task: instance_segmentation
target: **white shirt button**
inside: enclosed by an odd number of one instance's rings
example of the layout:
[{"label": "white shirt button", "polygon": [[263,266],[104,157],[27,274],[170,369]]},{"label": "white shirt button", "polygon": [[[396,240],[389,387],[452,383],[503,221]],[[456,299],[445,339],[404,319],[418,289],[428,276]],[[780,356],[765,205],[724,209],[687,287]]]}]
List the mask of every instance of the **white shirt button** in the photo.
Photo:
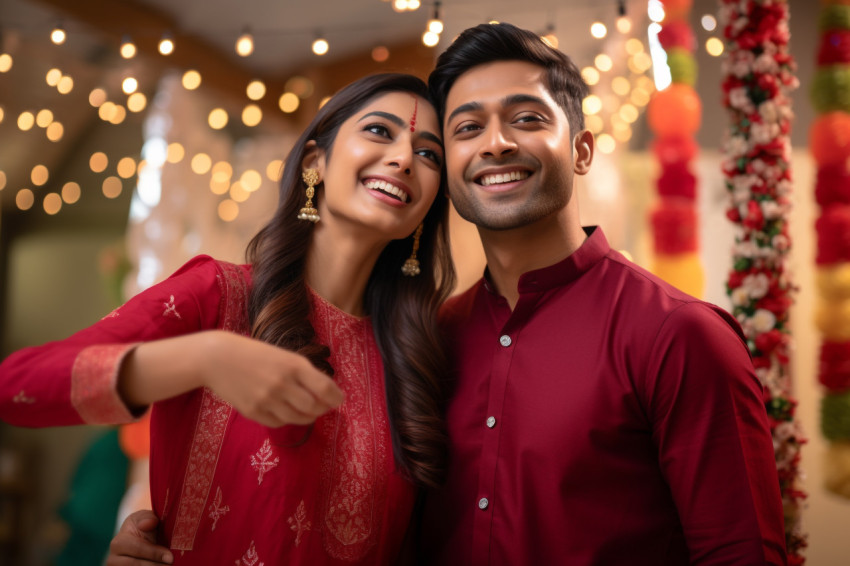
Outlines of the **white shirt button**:
[{"label": "white shirt button", "polygon": [[492,428],[494,427],[496,423],[496,418],[493,416],[491,416],[487,418],[486,423],[487,427]]},{"label": "white shirt button", "polygon": [[511,345],[512,341],[509,335],[502,335],[499,340],[501,345],[504,347],[507,347]]},{"label": "white shirt button", "polygon": [[479,509],[484,510],[486,510],[489,504],[489,502],[487,498],[481,498],[478,503]]}]

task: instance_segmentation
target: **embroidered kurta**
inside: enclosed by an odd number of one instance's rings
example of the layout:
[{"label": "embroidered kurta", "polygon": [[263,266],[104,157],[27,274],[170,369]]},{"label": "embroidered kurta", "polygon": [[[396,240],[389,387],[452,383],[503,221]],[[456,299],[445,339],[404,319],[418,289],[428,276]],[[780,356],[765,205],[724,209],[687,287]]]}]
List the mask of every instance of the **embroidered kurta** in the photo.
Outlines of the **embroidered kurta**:
[{"label": "embroidered kurta", "polygon": [[[270,429],[243,417],[208,389],[200,389],[154,404],[151,426],[151,495],[155,513],[162,519],[159,541],[174,550],[176,564],[297,565],[390,564],[399,553],[412,510],[415,490],[395,467],[387,415],[382,364],[369,319],[349,316],[311,292],[311,319],[319,340],[330,347],[335,379],[347,397],[343,405],[318,419],[311,430],[301,426]],[[64,340],[14,353],[0,367],[0,414],[6,422],[21,426],[50,426],[83,423],[119,423],[133,419],[114,388],[122,358],[139,342],[217,328],[248,334],[247,303],[251,270],[199,256],[163,282],[138,295],[94,325]]]},{"label": "embroidered kurta", "polygon": [[783,519],[778,480],[762,393],[736,322],[723,310],[688,296],[631,263],[611,249],[598,227],[577,251],[559,264],[524,274],[519,281],[519,299],[514,309],[483,280],[444,307],[445,327],[457,358],[457,386],[446,416],[451,441],[449,472],[445,488],[427,497],[422,546],[433,565],[493,566],[525,564],[563,564],[572,566],[745,565],[785,563]]}]

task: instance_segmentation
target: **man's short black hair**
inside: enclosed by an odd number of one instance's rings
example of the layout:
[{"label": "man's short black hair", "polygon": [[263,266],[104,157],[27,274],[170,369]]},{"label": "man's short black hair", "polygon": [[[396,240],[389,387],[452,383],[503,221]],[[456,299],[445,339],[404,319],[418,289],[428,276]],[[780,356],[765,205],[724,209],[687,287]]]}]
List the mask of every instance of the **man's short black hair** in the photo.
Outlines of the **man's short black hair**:
[{"label": "man's short black hair", "polygon": [[568,56],[546,44],[537,34],[506,23],[482,24],[463,31],[438,59],[435,68],[429,77],[429,88],[438,110],[441,122],[445,118],[447,94],[454,83],[462,74],[479,65],[500,61],[523,61],[538,65],[545,69],[547,87],[551,95],[564,111],[569,121],[572,135],[585,128],[582,103],[589,91],[577,67]]}]

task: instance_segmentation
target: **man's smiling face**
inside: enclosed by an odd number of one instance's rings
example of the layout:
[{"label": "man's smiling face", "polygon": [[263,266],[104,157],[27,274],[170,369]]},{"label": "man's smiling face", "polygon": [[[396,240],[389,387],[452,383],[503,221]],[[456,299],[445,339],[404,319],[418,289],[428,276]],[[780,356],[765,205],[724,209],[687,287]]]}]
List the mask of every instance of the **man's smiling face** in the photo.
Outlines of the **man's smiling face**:
[{"label": "man's smiling face", "polygon": [[446,101],[444,132],[449,190],[454,204],[461,216],[483,228],[493,230],[507,230],[532,224],[563,209],[572,197],[573,171],[573,145],[567,116],[548,91],[544,67],[523,61],[497,61],[472,68],[457,79],[449,91]]}]

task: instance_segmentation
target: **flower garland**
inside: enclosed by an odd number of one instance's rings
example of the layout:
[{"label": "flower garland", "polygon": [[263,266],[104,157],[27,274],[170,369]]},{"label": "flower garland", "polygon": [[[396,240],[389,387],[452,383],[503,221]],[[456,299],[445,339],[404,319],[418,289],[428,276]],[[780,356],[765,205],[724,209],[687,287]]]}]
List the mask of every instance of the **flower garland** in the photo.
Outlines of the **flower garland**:
[{"label": "flower garland", "polygon": [[816,270],[819,305],[816,316],[816,324],[823,337],[820,352],[818,379],[825,391],[821,406],[821,431],[829,442],[825,480],[826,487],[834,493],[850,498],[850,170],[847,163],[850,156],[850,8],[847,1],[830,0],[825,2],[820,14],[821,40],[817,56],[817,66],[810,92],[812,103],[819,115],[810,129],[810,148],[818,166],[815,190],[815,196],[821,212],[816,222],[817,245]]},{"label": "flower garland", "polygon": [[657,138],[651,147],[658,160],[661,172],[657,182],[659,200],[651,214],[654,248],[652,272],[677,287],[694,296],[702,296],[704,284],[704,273],[698,252],[698,229],[696,205],[697,179],[689,165],[695,158],[699,147],[693,139],[701,124],[701,102],[694,88],[698,68],[694,56],[696,45],[694,33],[688,21],[692,0],[661,0],[665,10],[663,26],[658,35],[659,42],[666,52],[672,83],[669,87],[654,94],[648,108],[648,125]]},{"label": "flower garland", "polygon": [[801,500],[806,496],[798,487],[800,447],[805,440],[794,417],[797,402],[791,397],[789,311],[793,286],[784,267],[791,244],[786,221],[791,208],[790,123],[792,115],[788,93],[798,86],[794,62],[789,53],[788,4],[783,0],[720,0],[720,20],[727,43],[727,56],[722,65],[723,102],[731,119],[731,126],[724,143],[725,158],[723,166],[729,198],[728,217],[736,226],[733,265],[727,284],[734,315],[742,325],[758,376],[765,386],[765,403],[772,432],[781,493],[785,510],[786,544],[790,565],[804,564],[802,549],[807,545],[800,523]]}]

